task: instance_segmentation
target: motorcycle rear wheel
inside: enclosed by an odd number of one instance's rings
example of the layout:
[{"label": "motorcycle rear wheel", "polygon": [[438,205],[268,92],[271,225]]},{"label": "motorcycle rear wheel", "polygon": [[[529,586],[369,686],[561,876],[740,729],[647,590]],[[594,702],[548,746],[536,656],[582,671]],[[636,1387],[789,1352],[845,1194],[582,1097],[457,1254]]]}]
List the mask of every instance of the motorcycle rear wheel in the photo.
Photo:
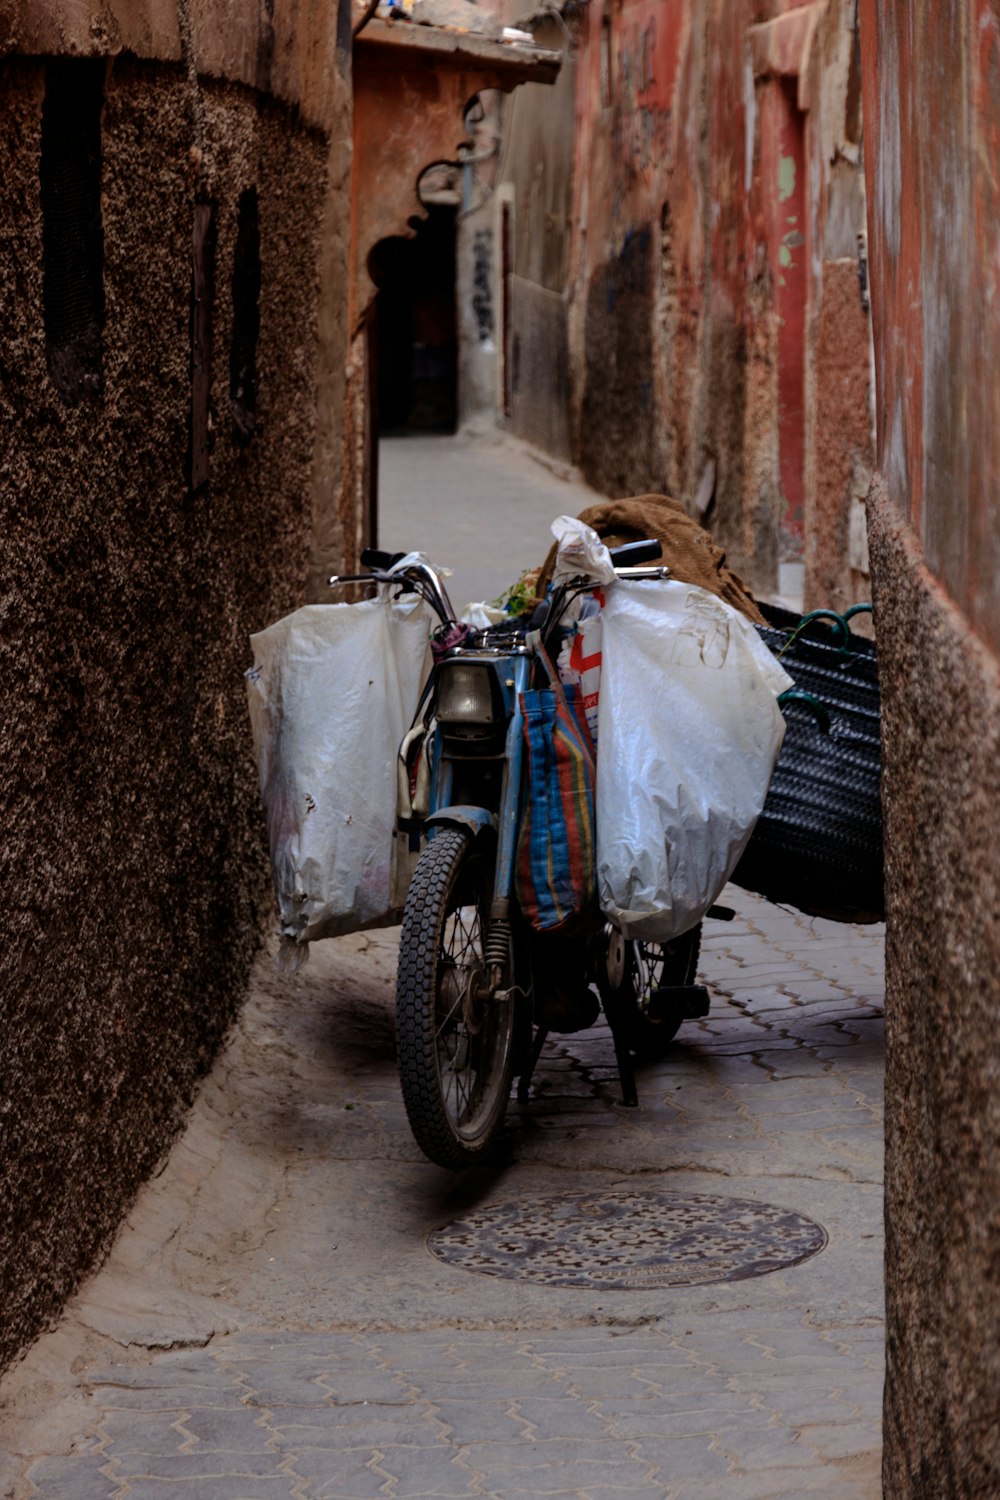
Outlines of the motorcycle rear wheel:
[{"label": "motorcycle rear wheel", "polygon": [[655,1020],[648,1012],[651,995],[660,987],[689,985],[695,982],[701,939],[701,924],[664,945],[625,939],[611,927],[605,933],[605,955],[598,967],[598,986],[606,1011],[622,1017],[628,1047],[640,1061],[651,1062],[663,1057],[679,1030],[683,1018],[667,1016]]},{"label": "motorcycle rear wheel", "polygon": [[414,873],[404,913],[397,978],[397,1054],[402,1093],[412,1132],[423,1153],[438,1165],[453,1170],[467,1167],[482,1159],[502,1124],[512,1083],[516,1029],[514,996],[499,1000],[489,994],[485,949],[494,879],[495,851],[455,828],[441,828],[427,846]]}]

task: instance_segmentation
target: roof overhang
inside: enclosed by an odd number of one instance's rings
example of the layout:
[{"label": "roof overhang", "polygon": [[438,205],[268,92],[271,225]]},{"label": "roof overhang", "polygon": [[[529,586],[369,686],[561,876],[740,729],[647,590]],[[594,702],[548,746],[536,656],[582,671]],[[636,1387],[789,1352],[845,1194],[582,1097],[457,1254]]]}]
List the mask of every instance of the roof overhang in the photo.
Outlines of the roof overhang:
[{"label": "roof overhang", "polygon": [[562,62],[561,53],[518,42],[506,42],[461,28],[372,19],[356,37],[354,45],[354,154],[352,220],[353,250],[352,325],[356,327],[375,294],[368,273],[368,257],[382,238],[413,233],[411,221],[425,214],[416,189],[421,175],[430,163],[457,161],[468,138],[463,119],[469,102],[483,89],[510,90],[525,83],[553,84]]}]

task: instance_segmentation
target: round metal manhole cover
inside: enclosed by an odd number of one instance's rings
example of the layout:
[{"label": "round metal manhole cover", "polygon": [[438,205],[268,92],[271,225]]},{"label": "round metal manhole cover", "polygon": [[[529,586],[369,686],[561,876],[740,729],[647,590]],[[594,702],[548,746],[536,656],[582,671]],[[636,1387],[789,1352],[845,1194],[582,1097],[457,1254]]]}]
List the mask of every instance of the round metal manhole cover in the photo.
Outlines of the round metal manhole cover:
[{"label": "round metal manhole cover", "polygon": [[742,1280],[796,1265],[823,1249],[828,1239],[822,1226],[800,1213],[764,1203],[705,1195],[625,1191],[594,1194],[579,1192],[533,1201],[492,1206],[433,1232],[427,1242],[432,1253],[445,1262],[471,1272],[559,1287],[583,1287],[600,1290],[660,1288]]}]

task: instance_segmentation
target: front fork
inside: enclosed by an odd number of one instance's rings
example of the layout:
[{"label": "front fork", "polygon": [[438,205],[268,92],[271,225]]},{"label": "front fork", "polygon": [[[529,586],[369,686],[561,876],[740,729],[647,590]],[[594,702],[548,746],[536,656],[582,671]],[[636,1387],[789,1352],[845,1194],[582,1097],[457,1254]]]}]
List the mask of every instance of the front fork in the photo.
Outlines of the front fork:
[{"label": "front fork", "polygon": [[510,916],[517,843],[521,819],[524,749],[521,697],[528,685],[531,667],[530,657],[519,655],[510,659],[513,707],[506,736],[505,761],[498,816],[498,844],[493,897],[485,954],[489,983],[494,992],[514,982],[512,938]]},{"label": "front fork", "polygon": [[[505,741],[503,774],[496,817],[497,853],[488,929],[484,948],[486,991],[492,994],[508,990],[513,984],[511,908],[516,854],[521,815],[524,750],[521,696],[529,684],[532,660],[525,653],[498,660],[497,667],[506,674],[504,687],[510,709]],[[453,766],[441,753],[438,739],[439,755],[434,781],[429,822],[454,823],[473,830],[495,820],[485,809],[452,806],[453,786]]]}]

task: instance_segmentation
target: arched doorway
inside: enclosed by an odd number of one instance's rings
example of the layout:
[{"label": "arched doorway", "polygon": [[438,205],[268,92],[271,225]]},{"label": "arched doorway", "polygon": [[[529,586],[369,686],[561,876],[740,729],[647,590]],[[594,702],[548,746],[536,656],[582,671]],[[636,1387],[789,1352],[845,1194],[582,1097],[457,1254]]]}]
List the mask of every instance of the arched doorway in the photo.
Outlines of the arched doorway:
[{"label": "arched doorway", "polygon": [[411,238],[394,237],[383,240],[373,250],[368,264],[377,289],[374,312],[373,349],[377,373],[378,430],[382,435],[455,432],[458,409],[458,339],[456,305],[456,205],[453,201],[426,204],[426,215]]}]

